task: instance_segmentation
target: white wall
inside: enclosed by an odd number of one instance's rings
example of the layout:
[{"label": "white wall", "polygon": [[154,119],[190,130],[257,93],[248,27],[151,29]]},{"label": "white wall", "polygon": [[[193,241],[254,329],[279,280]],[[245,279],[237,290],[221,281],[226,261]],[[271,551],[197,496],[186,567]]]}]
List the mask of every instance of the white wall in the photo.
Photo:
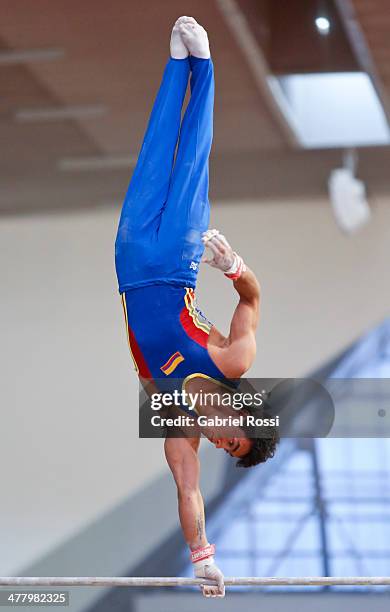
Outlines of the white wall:
[{"label": "white wall", "polygon": [[[390,209],[388,201],[376,201],[372,221],[354,237],[343,235],[335,223],[327,200],[314,202],[278,202],[244,203],[214,207],[211,224],[224,231],[236,250],[241,253],[258,275],[262,288],[262,302],[261,319],[258,335],[258,357],[248,375],[259,377],[283,377],[303,375],[333,356],[366,330],[390,314],[390,281],[389,272],[390,250]],[[230,311],[226,305],[231,301],[229,283],[211,269],[206,271],[199,285],[198,296],[211,319],[220,322],[227,329]]]},{"label": "white wall", "polygon": [[[0,575],[13,574],[85,525],[166,468],[161,453],[161,441],[137,440],[137,385],[128,353],[113,264],[113,247],[118,211],[103,210],[63,215],[0,219],[1,341],[1,378],[0,394],[2,418],[0,456],[2,471],[2,498],[0,512]],[[390,236],[390,209],[385,201],[376,204],[373,220],[357,237],[347,238],[337,231],[327,202],[271,202],[215,205],[212,224],[222,229],[258,274],[262,284],[263,302],[257,362],[250,372],[251,376],[282,377],[304,374],[339,350],[388,314],[390,299],[388,272]],[[213,269],[207,269],[200,278],[199,301],[207,315],[225,330],[235,302],[230,283]]]}]

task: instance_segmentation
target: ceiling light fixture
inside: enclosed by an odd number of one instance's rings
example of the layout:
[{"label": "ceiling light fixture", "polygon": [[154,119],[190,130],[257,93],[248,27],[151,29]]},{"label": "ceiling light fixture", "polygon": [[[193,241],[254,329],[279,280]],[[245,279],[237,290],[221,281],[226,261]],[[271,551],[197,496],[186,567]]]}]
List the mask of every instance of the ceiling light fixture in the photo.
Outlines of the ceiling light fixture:
[{"label": "ceiling light fixture", "polygon": [[321,35],[328,35],[330,31],[330,27],[331,25],[329,19],[323,16],[320,16],[315,19],[315,22],[317,29]]},{"label": "ceiling light fixture", "polygon": [[343,158],[343,167],[335,169],[331,172],[328,183],[329,194],[334,214],[339,227],[347,234],[353,234],[368,222],[371,216],[371,212],[367,197],[365,184],[355,176],[358,159],[357,152],[352,149],[346,151]]}]

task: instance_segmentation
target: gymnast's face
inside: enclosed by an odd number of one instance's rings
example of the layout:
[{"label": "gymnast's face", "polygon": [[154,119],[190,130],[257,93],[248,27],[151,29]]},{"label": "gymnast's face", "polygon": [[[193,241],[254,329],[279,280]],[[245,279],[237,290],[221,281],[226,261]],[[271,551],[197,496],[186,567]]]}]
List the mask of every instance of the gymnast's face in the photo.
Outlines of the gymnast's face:
[{"label": "gymnast's face", "polygon": [[233,457],[239,458],[244,456],[250,452],[253,443],[250,439],[246,438],[238,438],[234,437],[230,438],[213,438],[209,438],[210,442],[215,445],[216,448],[220,448]]}]

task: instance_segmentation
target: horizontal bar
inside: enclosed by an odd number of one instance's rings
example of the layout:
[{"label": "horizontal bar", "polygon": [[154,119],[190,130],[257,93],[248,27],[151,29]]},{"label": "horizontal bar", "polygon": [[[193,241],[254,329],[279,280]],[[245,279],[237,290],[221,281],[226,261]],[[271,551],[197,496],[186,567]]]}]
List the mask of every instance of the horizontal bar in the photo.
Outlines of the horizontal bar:
[{"label": "horizontal bar", "polygon": [[[113,587],[167,587],[190,586],[206,584],[215,585],[214,581],[181,577],[0,577],[0,587],[32,587],[36,586],[61,587],[84,586]],[[224,583],[228,586],[332,586],[379,586],[390,585],[390,577],[226,577]]]}]

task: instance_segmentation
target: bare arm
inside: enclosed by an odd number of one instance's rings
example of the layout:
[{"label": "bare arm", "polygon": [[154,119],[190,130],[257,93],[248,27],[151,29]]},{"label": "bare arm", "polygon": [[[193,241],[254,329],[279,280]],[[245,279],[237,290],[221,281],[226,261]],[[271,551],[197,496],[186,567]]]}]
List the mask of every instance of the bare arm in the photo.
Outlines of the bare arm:
[{"label": "bare arm", "polygon": [[254,360],[256,353],[256,338],[255,334],[259,319],[260,303],[260,287],[255,275],[251,270],[247,269],[233,284],[235,289],[239,295],[239,302],[234,312],[230,326],[230,330],[229,335],[226,341],[226,350],[224,352],[224,370],[226,374],[235,377],[242,375],[250,368]]},{"label": "bare arm", "polygon": [[256,352],[256,343],[255,334],[259,319],[260,297],[260,286],[254,273],[246,267],[241,257],[234,252],[224,236],[216,230],[209,230],[202,235],[203,244],[209,248],[213,255],[211,259],[206,258],[202,260],[223,271],[227,276],[233,280],[234,287],[239,295],[239,301],[231,321],[229,336],[225,338],[214,329],[215,342],[211,340],[210,344],[223,362],[223,371],[226,376],[235,378],[245,373],[253,362]]},{"label": "bare arm", "polygon": [[177,486],[180,523],[182,528],[185,539],[192,552],[196,550],[206,556],[192,559],[195,577],[214,581],[214,584],[202,584],[201,589],[204,596],[209,597],[223,597],[225,592],[223,574],[214,562],[213,553],[208,546],[208,542],[205,531],[205,525],[204,506],[199,487],[199,479],[200,467],[197,453],[199,445],[199,438],[167,438],[165,442],[165,453],[167,461],[172,472]]},{"label": "bare arm", "polygon": [[231,322],[229,338],[230,342],[240,339],[241,335],[254,334],[258,325],[260,308],[260,285],[254,273],[248,267],[238,279],[233,282],[235,289],[239,295],[239,302],[236,308]]},{"label": "bare arm", "polygon": [[205,520],[203,499],[199,487],[199,482],[200,466],[197,452],[199,444],[199,439],[177,438],[167,438],[165,441],[165,455],[169,466],[175,479],[178,495],[178,502],[179,516],[184,538],[191,550],[201,547],[208,545],[205,529]]}]

